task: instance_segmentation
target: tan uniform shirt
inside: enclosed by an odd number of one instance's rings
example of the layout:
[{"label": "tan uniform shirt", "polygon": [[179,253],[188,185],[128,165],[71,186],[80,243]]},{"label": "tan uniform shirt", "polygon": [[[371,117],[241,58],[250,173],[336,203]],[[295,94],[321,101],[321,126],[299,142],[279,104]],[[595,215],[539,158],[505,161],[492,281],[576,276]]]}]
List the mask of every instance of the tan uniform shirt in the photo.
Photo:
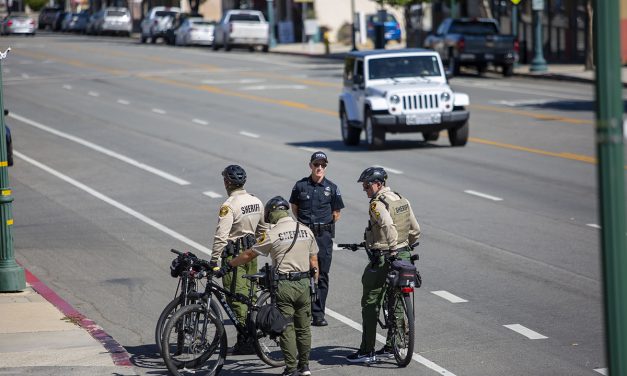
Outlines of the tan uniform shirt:
[{"label": "tan uniform shirt", "polygon": [[388,187],[383,187],[375,196],[370,205],[369,214],[369,224],[370,230],[366,230],[366,243],[370,249],[390,250],[405,247],[416,242],[420,238],[421,231],[410,205],[409,207],[410,217],[410,224],[408,240],[398,243],[396,227],[384,203],[377,199],[380,195],[384,195],[387,202],[400,200],[400,197],[396,194]]},{"label": "tan uniform shirt", "polygon": [[310,256],[318,254],[318,247],[313,234],[310,229],[301,224],[299,228],[297,240],[291,250],[286,254],[293,241],[297,222],[290,217],[286,217],[278,220],[276,224],[267,232],[257,239],[257,243],[252,250],[258,254],[271,257],[273,266],[275,266],[280,262],[278,273],[302,272],[310,270]]},{"label": "tan uniform shirt", "polygon": [[212,260],[216,261],[220,259],[228,240],[234,240],[248,234],[254,234],[258,237],[270,227],[264,222],[264,207],[261,201],[256,197],[248,193],[243,189],[239,189],[232,192],[220,209],[217,227],[215,233],[212,254]]}]

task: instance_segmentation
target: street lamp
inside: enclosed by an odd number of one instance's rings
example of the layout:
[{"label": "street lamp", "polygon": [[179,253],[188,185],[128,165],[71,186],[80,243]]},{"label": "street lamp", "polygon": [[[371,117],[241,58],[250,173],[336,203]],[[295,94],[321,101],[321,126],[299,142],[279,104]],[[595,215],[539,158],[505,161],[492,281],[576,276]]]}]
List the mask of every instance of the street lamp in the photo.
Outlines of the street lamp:
[{"label": "street lamp", "polygon": [[356,36],[355,15],[355,0],[351,0],[351,17],[352,21],[351,24],[352,28],[351,31],[352,51],[356,51],[357,50],[356,43]]},{"label": "street lamp", "polygon": [[272,48],[276,47],[275,29],[274,12],[274,5],[273,7],[274,0],[267,0],[267,11],[268,15],[269,31],[269,47]]},{"label": "street lamp", "polygon": [[542,13],[544,9],[544,0],[533,0],[532,5],[534,29],[533,27],[534,45],[533,44],[534,52],[534,58],[531,63],[530,70],[532,72],[542,72],[547,71],[547,66],[543,54],[542,20]]},{"label": "street lamp", "polygon": [[14,199],[11,195],[12,191],[8,185],[8,171],[6,133],[4,115],[4,108],[2,96],[2,75],[1,68],[2,62],[6,57],[11,48],[9,47],[4,53],[0,52],[0,222],[0,292],[8,292],[21,291],[25,289],[25,278],[24,269],[16,263],[14,258],[13,241],[11,230],[13,223],[13,219],[11,209],[11,203]]}]

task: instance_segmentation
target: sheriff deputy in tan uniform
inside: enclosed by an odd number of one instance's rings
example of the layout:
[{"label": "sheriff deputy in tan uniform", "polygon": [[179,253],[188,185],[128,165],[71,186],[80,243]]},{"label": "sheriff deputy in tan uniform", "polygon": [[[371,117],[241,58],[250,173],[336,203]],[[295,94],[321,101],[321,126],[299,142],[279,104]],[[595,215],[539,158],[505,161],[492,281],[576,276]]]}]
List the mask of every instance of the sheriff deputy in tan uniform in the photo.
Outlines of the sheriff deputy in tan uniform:
[{"label": "sheriff deputy in tan uniform", "polygon": [[[243,187],[246,181],[246,171],[238,165],[229,165],[222,172],[225,187],[229,196],[220,208],[218,222],[214,238],[211,261],[217,266],[219,259],[224,264],[254,244],[256,236],[260,235],[269,228],[264,221],[263,204],[258,198],[246,192]],[[240,277],[244,275],[257,273],[257,260],[251,263],[237,268],[230,273],[224,276],[223,285],[232,292],[248,296],[251,285],[250,280]],[[237,343],[229,351],[235,355],[247,355],[256,353],[252,343],[242,335],[238,335]],[[239,323],[245,324],[247,305],[229,299],[228,302],[233,310]]]},{"label": "sheriff deputy in tan uniform", "polygon": [[271,256],[273,269],[278,269],[278,277],[277,306],[284,316],[293,317],[293,321],[282,334],[280,338],[280,345],[285,359],[286,367],[282,375],[291,376],[301,375],[306,376],[311,375],[309,368],[309,356],[311,348],[311,301],[309,280],[310,276],[310,270],[316,270],[314,278],[317,284],[318,276],[318,262],[317,258],[318,248],[315,237],[310,229],[303,225],[298,225],[289,214],[290,205],[284,198],[277,196],[268,201],[265,206],[265,222],[275,225],[266,233],[261,235],[252,249],[247,250],[226,264],[216,275],[226,275],[231,268],[253,262],[258,255]]},{"label": "sheriff deputy in tan uniform", "polygon": [[362,283],[363,291],[361,300],[363,328],[361,345],[358,351],[347,357],[348,361],[354,363],[369,363],[375,361],[377,357],[382,358],[393,357],[389,333],[386,345],[378,351],[374,351],[378,313],[384,293],[384,288],[390,264],[386,256],[395,255],[400,259],[409,261],[411,254],[409,245],[415,243],[420,236],[421,231],[410,204],[408,200],[386,186],[387,174],[382,167],[370,167],[363,171],[358,180],[370,200],[369,217],[368,225],[365,231],[365,240],[366,246],[370,253],[370,261],[362,276]]}]

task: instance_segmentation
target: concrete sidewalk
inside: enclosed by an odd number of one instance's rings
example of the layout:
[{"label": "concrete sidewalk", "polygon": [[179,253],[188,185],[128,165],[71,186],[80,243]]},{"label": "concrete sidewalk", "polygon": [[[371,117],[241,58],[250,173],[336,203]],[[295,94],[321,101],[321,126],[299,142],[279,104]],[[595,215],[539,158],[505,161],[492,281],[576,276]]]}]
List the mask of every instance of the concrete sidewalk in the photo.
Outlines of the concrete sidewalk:
[{"label": "concrete sidewalk", "polygon": [[27,288],[23,292],[9,293],[0,293],[0,374],[57,375],[83,376],[116,375],[135,375],[127,352],[98,326],[78,312],[30,273],[26,271]]},{"label": "concrete sidewalk", "polygon": [[[521,76],[547,79],[567,81],[595,83],[595,71],[585,71],[583,64],[547,64],[547,71],[543,72],[529,72],[530,65],[519,65],[514,69],[515,76]],[[296,43],[292,44],[278,44],[269,51],[273,53],[287,54],[316,57],[323,57],[337,59],[343,59],[344,55],[351,50],[351,46],[340,44],[333,44],[329,46],[329,54],[327,54],[323,43]],[[621,67],[621,80],[624,87],[627,87],[627,67]],[[386,49],[397,49],[404,48],[404,45],[391,42],[386,47]],[[358,46],[359,50],[368,50],[373,48],[368,45]],[[468,71],[472,76],[476,71]]]}]

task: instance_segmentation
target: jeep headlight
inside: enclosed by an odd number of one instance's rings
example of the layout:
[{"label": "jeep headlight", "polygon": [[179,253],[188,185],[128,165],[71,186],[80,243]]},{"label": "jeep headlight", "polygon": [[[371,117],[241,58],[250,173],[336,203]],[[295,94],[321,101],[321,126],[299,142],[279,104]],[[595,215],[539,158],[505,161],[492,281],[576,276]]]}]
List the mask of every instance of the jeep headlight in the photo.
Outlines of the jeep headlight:
[{"label": "jeep headlight", "polygon": [[440,98],[443,102],[447,102],[451,100],[451,94],[448,92],[443,92],[442,94],[441,92]]},{"label": "jeep headlight", "polygon": [[397,95],[392,95],[390,98],[390,102],[393,104],[399,104],[400,102],[400,97]]}]

